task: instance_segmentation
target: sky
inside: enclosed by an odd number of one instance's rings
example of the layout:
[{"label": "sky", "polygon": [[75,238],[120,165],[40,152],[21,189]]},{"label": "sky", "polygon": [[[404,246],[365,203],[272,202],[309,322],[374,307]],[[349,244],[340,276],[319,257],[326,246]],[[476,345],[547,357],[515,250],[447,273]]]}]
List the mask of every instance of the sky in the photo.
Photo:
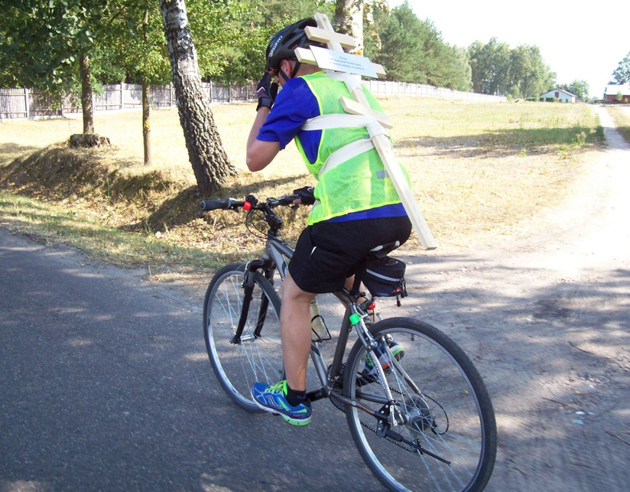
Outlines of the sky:
[{"label": "sky", "polygon": [[[497,0],[464,1],[460,0],[407,0],[415,14],[422,20],[430,19],[446,43],[466,48],[476,40],[486,43],[493,37],[513,48],[522,45],[538,46],[545,62],[557,76],[558,85],[569,84],[576,80],[585,80],[589,85],[590,97],[603,98],[604,90],[618,64],[630,51],[630,0],[605,1],[601,3],[590,0],[583,2],[552,2],[541,0],[531,0],[524,2],[512,2]],[[390,7],[401,5],[404,0],[388,0]]]}]

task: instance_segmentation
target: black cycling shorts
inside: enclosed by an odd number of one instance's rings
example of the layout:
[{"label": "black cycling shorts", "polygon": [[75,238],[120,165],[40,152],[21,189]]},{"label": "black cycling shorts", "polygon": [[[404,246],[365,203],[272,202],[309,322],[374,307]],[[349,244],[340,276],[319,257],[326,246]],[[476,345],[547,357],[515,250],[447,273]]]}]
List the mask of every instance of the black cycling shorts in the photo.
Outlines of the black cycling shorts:
[{"label": "black cycling shorts", "polygon": [[343,288],[346,278],[352,274],[355,267],[373,248],[388,243],[398,241],[402,244],[409,238],[411,231],[411,224],[407,216],[399,217],[368,219],[344,222],[320,222],[306,228],[299,237],[294,254],[289,264],[289,271],[297,286],[304,291],[312,293],[330,293],[339,291]]}]

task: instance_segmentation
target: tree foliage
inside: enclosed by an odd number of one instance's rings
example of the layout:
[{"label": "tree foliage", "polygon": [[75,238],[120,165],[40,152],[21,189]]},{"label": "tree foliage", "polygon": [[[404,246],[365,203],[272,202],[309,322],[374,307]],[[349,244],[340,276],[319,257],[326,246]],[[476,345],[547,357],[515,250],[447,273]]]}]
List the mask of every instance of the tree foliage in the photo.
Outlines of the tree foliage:
[{"label": "tree foliage", "polygon": [[365,41],[365,53],[372,61],[382,64],[386,71],[388,79],[412,83],[428,84],[460,90],[471,90],[470,70],[467,54],[443,41],[441,34],[430,20],[421,21],[412,10],[406,1],[392,11],[385,9],[374,9],[374,24],[381,43],[380,48],[373,38],[367,37]]},{"label": "tree foliage", "polygon": [[471,70],[471,75],[474,92],[486,94],[505,94],[509,93],[511,84],[510,77],[510,49],[508,43],[500,43],[496,38],[492,37],[488,43],[484,44],[480,41],[476,41],[468,48]]},{"label": "tree foliage", "polygon": [[92,86],[93,81],[91,57],[99,38],[107,28],[107,24],[102,21],[108,17],[108,3],[103,0],[49,0],[45,2],[34,0],[17,0],[7,2],[0,31],[0,85],[35,88],[58,98],[77,86],[76,81],[80,79],[84,133],[93,133]]},{"label": "tree foliage", "polygon": [[153,0],[110,0],[111,15],[107,22],[109,27],[101,42],[98,60],[101,66],[106,67],[109,71],[103,72],[102,79],[108,83],[127,82],[145,82],[151,84],[162,84],[170,82],[170,67],[159,6]]},{"label": "tree foliage", "polygon": [[518,89],[519,95],[525,98],[533,98],[537,99],[540,94],[554,87],[555,83],[555,73],[552,73],[549,68],[545,63],[540,53],[540,49],[536,46],[521,45],[512,50],[510,66],[510,77],[512,86]]},{"label": "tree foliage", "polygon": [[80,57],[92,53],[106,24],[102,22],[107,16],[108,6],[105,0],[50,0],[45,2],[34,0],[15,0],[6,3],[0,30],[0,85],[36,88],[52,94],[59,94],[71,88],[78,74]]},{"label": "tree foliage", "polygon": [[101,66],[107,66],[113,69],[107,72],[107,82],[134,81],[142,85],[142,126],[144,157],[144,163],[149,166],[151,159],[149,85],[158,83],[162,84],[170,83],[170,68],[160,10],[152,0],[111,0],[110,5],[112,14],[108,22],[109,27],[100,46],[100,52],[109,55],[100,57]]},{"label": "tree foliage", "polygon": [[575,95],[579,98],[583,100],[587,100],[589,96],[589,84],[584,80],[575,80],[569,84],[561,85],[564,89],[571,93]]},{"label": "tree foliage", "polygon": [[[203,80],[213,80],[230,84],[259,79],[263,70],[265,49],[271,36],[284,26],[320,11],[335,19],[335,14],[363,11],[364,52],[371,60],[384,66],[390,80],[419,83],[489,94],[511,94],[518,97],[534,97],[554,84],[554,76],[542,59],[537,46],[520,46],[514,49],[492,37],[489,43],[476,42],[466,49],[450,45],[442,39],[442,34],[430,20],[419,20],[407,1],[393,10],[382,0],[187,0],[190,33],[197,49],[199,73]],[[166,48],[161,30],[158,3],[151,0],[8,0],[0,30],[0,86],[41,88],[50,93],[62,93],[77,85],[79,78],[79,60],[86,54],[89,58],[92,80],[97,91],[100,83],[164,83],[169,77]],[[630,80],[630,52],[613,75],[617,83]]]},{"label": "tree foliage", "polygon": [[616,84],[620,85],[630,83],[630,52],[619,62],[618,66],[612,74],[610,84]]},{"label": "tree foliage", "polygon": [[311,16],[318,11],[332,14],[332,5],[327,0],[293,0],[289,3],[285,0],[242,0],[237,2],[229,1],[188,0],[188,9],[192,36],[198,48],[198,57],[200,73],[204,80],[210,79],[230,84],[259,79],[262,75],[264,68],[267,43],[273,34],[287,25],[303,18]]},{"label": "tree foliage", "polygon": [[489,42],[485,44],[478,40],[469,46],[468,50],[472,75],[472,83],[475,92],[487,94],[497,94],[510,95],[514,97],[535,98],[540,94],[552,88],[555,83],[555,75],[545,63],[537,46],[520,45],[512,50],[507,43],[501,43],[495,38],[491,38]]}]

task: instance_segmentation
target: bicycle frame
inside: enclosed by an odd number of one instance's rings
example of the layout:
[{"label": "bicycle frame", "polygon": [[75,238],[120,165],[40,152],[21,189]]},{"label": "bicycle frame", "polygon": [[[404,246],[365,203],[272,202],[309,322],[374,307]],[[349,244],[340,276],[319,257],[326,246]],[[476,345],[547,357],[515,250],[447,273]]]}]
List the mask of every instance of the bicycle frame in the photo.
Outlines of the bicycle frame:
[{"label": "bicycle frame", "polygon": [[[316,341],[312,341],[310,354],[313,364],[322,387],[306,394],[312,402],[327,397],[335,400],[342,405],[349,404],[366,412],[381,420],[387,419],[386,415],[378,414],[352,400],[332,391],[335,385],[339,384],[343,367],[343,359],[349,336],[354,326],[357,330],[357,334],[370,353],[376,347],[377,343],[371,335],[363,320],[366,315],[357,303],[358,295],[353,296],[346,290],[334,294],[346,308],[330,371],[327,370],[327,366]],[[283,281],[287,277],[288,267],[285,257],[290,260],[293,255],[293,250],[275,234],[271,232],[267,235],[267,240],[262,259],[249,262],[246,267],[244,284],[245,288],[245,295],[241,319],[234,339],[239,341],[245,321],[245,317],[251,301],[253,289],[253,273],[259,269],[263,270],[266,278],[273,283],[274,273],[276,269]],[[381,398],[370,397],[375,402],[395,408],[395,400],[387,384],[381,384],[384,390],[385,396]],[[262,301],[254,336],[259,336],[264,322],[268,305],[266,298]],[[375,357],[375,366],[379,372],[381,382],[386,379],[382,368]],[[354,314],[359,314],[359,322],[353,324],[351,320]],[[394,415],[393,421],[396,426],[396,419]]]}]

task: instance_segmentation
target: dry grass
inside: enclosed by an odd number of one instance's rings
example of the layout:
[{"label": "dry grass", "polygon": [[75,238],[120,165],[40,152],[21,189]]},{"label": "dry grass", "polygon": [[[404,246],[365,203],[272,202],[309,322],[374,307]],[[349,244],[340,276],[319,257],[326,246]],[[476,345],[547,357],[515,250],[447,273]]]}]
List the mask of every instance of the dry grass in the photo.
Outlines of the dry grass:
[{"label": "dry grass", "polygon": [[[121,112],[95,115],[96,132],[109,137],[114,148],[100,151],[73,151],[54,145],[81,131],[81,119],[34,121],[12,121],[0,123],[0,187],[39,200],[35,201],[4,194],[0,197],[0,218],[32,234],[76,244],[113,263],[150,265],[154,270],[162,265],[207,264],[245,257],[259,249],[263,243],[244,232],[242,215],[218,211],[205,219],[198,211],[193,176],[176,110],[152,111],[151,118],[154,163],[149,167],[143,166],[140,112]],[[466,103],[430,99],[397,97],[380,100],[394,123],[395,152],[409,172],[418,201],[440,245],[445,249],[471,244],[488,237],[508,233],[511,226],[562,200],[581,167],[581,157],[602,138],[594,112],[586,105]],[[226,151],[241,174],[230,181],[216,196],[278,196],[315,181],[306,172],[294,145],[279,154],[276,162],[260,173],[251,174],[244,167],[246,138],[254,115],[254,104],[237,104],[211,107]],[[306,210],[285,212],[287,237],[294,240],[303,223]],[[85,227],[68,226],[74,220],[91,224],[101,232],[85,234]],[[115,234],[129,246],[107,247]],[[93,238],[89,246],[80,244],[89,235]]]}]

